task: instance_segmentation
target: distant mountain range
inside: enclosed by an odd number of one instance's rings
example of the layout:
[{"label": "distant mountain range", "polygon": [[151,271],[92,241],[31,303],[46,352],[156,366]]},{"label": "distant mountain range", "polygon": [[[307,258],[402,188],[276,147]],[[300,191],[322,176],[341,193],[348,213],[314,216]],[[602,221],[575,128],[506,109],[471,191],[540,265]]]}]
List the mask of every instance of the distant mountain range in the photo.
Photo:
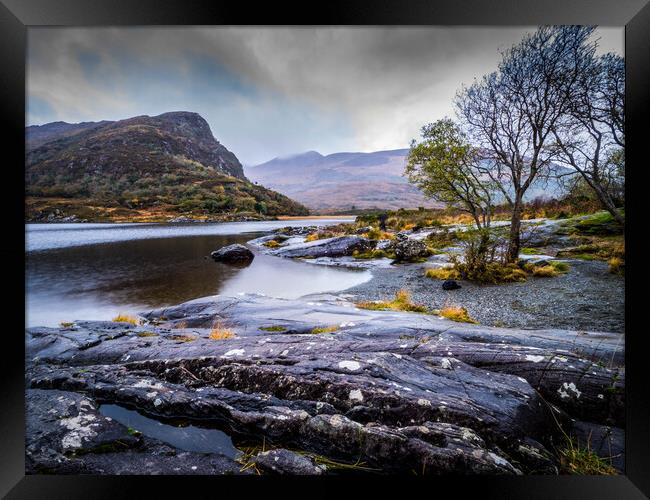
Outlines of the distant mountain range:
[{"label": "distant mountain range", "polygon": [[[356,209],[389,209],[427,207],[439,208],[445,205],[426,198],[415,186],[411,185],[403,175],[408,149],[393,150],[364,153],[343,152],[324,156],[314,151],[274,159],[255,166],[245,167],[245,172],[249,179],[266,187],[280,192],[305,205],[314,211],[325,213]],[[552,197],[562,195],[563,189],[556,180],[551,179],[547,182],[540,180],[533,184],[526,193],[526,199],[530,200],[537,197]]]},{"label": "distant mountain range", "polygon": [[[56,122],[26,128],[26,170],[27,218],[35,220],[48,217],[55,203],[61,213],[96,219],[109,212],[127,215],[129,211],[172,212],[208,215],[238,212],[249,212],[272,215],[304,215],[309,212],[306,208],[283,195],[252,183],[245,177],[242,166],[237,157],[214,138],[208,124],[199,114],[188,112],[172,112],[154,116],[140,116],[118,121],[87,122],[75,124]],[[92,213],[91,207],[97,207],[101,213]]]}]

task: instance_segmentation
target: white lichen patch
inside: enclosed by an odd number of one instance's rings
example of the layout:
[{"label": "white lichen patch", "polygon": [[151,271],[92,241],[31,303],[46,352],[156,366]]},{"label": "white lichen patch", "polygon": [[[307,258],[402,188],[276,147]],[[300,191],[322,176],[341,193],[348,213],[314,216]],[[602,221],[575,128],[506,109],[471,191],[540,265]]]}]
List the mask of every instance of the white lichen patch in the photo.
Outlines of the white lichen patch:
[{"label": "white lichen patch", "polygon": [[452,365],[451,361],[447,358],[443,358],[442,357],[440,366],[444,369],[452,369]]},{"label": "white lichen patch", "polygon": [[342,369],[346,369],[351,371],[355,371],[360,369],[361,368],[361,364],[356,361],[346,360],[338,363],[339,368]]},{"label": "white lichen patch", "polygon": [[133,388],[155,389],[159,390],[163,390],[165,388],[162,384],[154,382],[150,380],[145,379],[139,381],[132,385]]},{"label": "white lichen patch", "polygon": [[162,404],[162,400],[160,398],[156,398],[153,403],[155,407],[157,407],[161,405]]},{"label": "white lichen patch", "polygon": [[355,389],[350,391],[349,395],[349,399],[353,401],[363,401],[363,395],[360,389]]},{"label": "white lichen patch", "polygon": [[[246,350],[242,349],[232,349],[223,354],[223,357],[240,356],[244,354]],[[270,351],[272,352],[272,348]]]},{"label": "white lichen patch", "polygon": [[417,400],[418,405],[426,407],[431,407],[432,405],[431,401],[428,400],[423,398],[421,398]]},{"label": "white lichen patch", "polygon": [[480,441],[480,438],[473,432],[469,429],[464,427],[461,433],[461,436],[464,441]]},{"label": "white lichen patch", "polygon": [[525,358],[528,362],[529,361],[536,363],[543,361],[545,358],[545,356],[539,355],[526,355]]},{"label": "white lichen patch", "polygon": [[93,415],[79,415],[75,417],[65,418],[60,420],[60,424],[69,431],[62,439],[62,446],[64,450],[77,449],[82,447],[82,443],[97,435],[97,433],[91,428],[98,426],[97,418]]},{"label": "white lichen patch", "polygon": [[581,392],[576,386],[573,382],[568,383],[564,382],[557,391],[562,399],[566,398],[570,398],[572,393],[577,399],[581,396]]}]

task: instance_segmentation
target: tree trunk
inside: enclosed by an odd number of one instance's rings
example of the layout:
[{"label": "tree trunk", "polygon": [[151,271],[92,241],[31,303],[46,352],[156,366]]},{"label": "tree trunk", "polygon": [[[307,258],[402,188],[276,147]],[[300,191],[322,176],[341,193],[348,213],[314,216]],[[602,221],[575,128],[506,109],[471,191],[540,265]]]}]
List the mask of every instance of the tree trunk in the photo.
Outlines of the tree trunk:
[{"label": "tree trunk", "polygon": [[513,205],[511,220],[509,242],[506,257],[506,263],[512,263],[516,262],[519,256],[520,248],[521,210],[522,212],[522,195],[517,192]]},{"label": "tree trunk", "polygon": [[584,176],[583,176],[591,186],[596,194],[599,200],[605,208],[621,226],[625,226],[625,220],[616,207],[610,196],[598,183],[594,181],[592,182]]}]

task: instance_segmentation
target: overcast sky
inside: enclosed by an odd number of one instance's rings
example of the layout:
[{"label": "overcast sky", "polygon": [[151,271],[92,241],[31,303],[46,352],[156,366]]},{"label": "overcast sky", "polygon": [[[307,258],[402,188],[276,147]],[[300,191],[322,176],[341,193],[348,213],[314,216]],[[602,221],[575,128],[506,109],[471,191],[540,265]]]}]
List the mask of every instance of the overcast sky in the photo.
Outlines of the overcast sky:
[{"label": "overcast sky", "polygon": [[[323,154],[344,151],[370,151],[408,147],[410,140],[418,136],[421,125],[453,113],[451,100],[459,87],[497,68],[499,49],[508,48],[534,27],[310,28],[28,28],[27,125],[61,120],[69,122],[110,120],[182,110],[198,112],[208,121],[215,137],[246,165],[257,164],[273,158],[316,149]],[[623,55],[624,32],[622,28],[598,28],[601,52],[613,51]]]}]

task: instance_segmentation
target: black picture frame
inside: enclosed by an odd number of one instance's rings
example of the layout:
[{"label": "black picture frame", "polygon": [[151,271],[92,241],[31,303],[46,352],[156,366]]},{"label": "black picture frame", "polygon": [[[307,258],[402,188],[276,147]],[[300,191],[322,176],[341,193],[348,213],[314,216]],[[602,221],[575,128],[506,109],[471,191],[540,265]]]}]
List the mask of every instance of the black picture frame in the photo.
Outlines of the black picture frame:
[{"label": "black picture frame", "polygon": [[626,342],[626,475],[611,477],[585,477],[557,476],[430,478],[398,477],[354,478],[354,486],[361,486],[366,496],[392,489],[409,494],[405,488],[422,487],[428,496],[446,494],[461,498],[471,493],[482,498],[644,498],[650,495],[650,393],[646,381],[646,354],[642,344],[646,331],[634,328],[634,319],[643,315],[643,294],[632,291],[642,284],[640,243],[644,238],[642,209],[644,152],[647,147],[647,126],[650,97],[650,7],[645,0],[454,0],[435,1],[419,0],[331,1],[320,4],[306,2],[299,4],[269,2],[255,6],[244,2],[161,0],[0,0],[0,79],[2,119],[6,126],[3,170],[5,213],[9,213],[8,230],[2,249],[5,280],[5,321],[3,331],[0,379],[0,450],[3,462],[0,471],[0,495],[10,498],[104,498],[134,495],[141,486],[148,496],[196,495],[197,485],[214,494],[237,495],[253,486],[268,493],[275,489],[283,495],[311,495],[318,490],[344,486],[337,478],[282,478],[273,482],[268,478],[206,477],[26,476],[24,470],[24,336],[18,332],[24,331],[24,294],[24,237],[24,174],[25,80],[26,29],[31,26],[218,25],[505,25],[578,24],[626,26],[626,123],[628,176],[626,200],[640,208],[627,209]]}]

